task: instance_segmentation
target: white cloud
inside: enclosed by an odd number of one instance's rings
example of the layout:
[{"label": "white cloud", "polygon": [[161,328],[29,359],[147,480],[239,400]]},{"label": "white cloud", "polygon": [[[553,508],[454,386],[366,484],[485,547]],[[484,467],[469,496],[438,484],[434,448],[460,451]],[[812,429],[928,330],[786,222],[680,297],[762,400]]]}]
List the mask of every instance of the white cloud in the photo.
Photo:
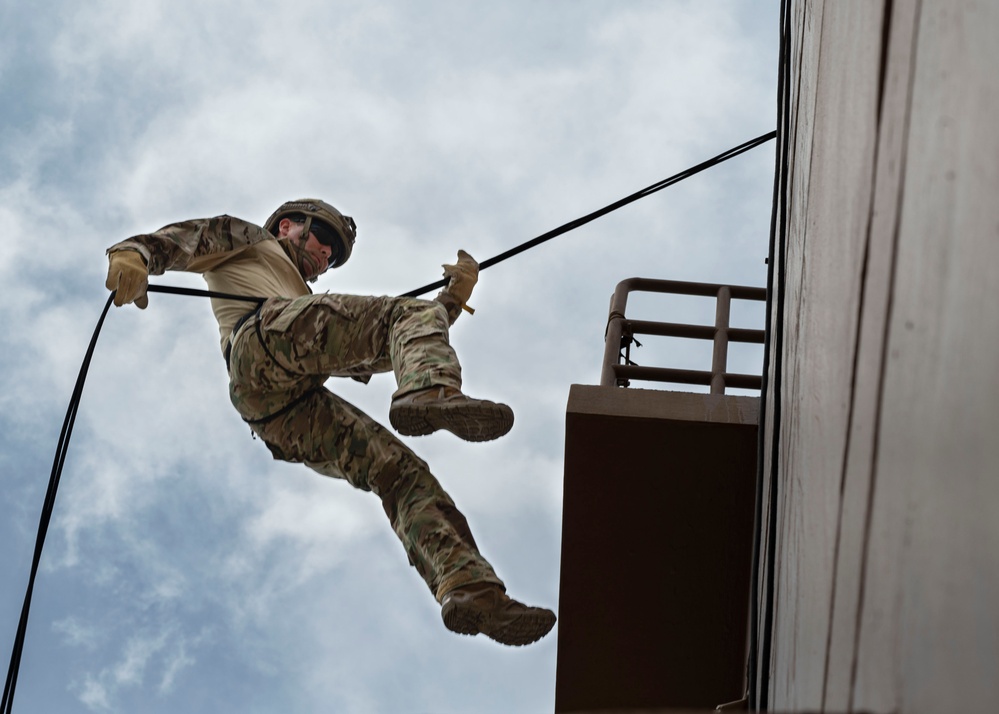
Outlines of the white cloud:
[{"label": "white cloud", "polygon": [[116,660],[111,665],[86,674],[80,682],[72,686],[80,702],[91,711],[119,711],[116,701],[126,692],[131,697],[133,692],[144,687],[149,680],[158,680],[154,691],[161,697],[169,695],[175,686],[177,676],[198,662],[189,650],[201,647],[208,636],[208,630],[204,631],[189,639],[170,629],[162,629],[156,632],[131,634],[124,642]]},{"label": "white cloud", "polygon": [[175,646],[174,651],[170,654],[163,671],[157,690],[160,695],[169,694],[173,689],[177,677],[183,670],[193,666],[197,663],[196,659],[188,654],[186,645],[182,642]]},{"label": "white cloud", "polygon": [[79,694],[80,701],[91,711],[108,711],[112,710],[109,691],[105,683],[96,678],[88,677],[80,687]]},{"label": "white cloud", "polygon": [[52,629],[63,636],[65,643],[72,646],[80,646],[93,651],[104,639],[99,629],[93,623],[83,622],[73,616],[52,622]]}]

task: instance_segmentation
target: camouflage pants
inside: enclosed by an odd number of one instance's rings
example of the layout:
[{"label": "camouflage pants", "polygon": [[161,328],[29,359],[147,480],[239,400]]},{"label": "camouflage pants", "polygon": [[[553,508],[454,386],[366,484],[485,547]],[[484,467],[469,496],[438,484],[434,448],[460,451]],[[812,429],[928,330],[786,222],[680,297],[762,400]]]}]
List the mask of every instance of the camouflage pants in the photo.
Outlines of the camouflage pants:
[{"label": "camouflage pants", "polygon": [[438,599],[455,587],[478,582],[501,583],[489,563],[480,554],[465,519],[424,462],[387,429],[323,386],[329,376],[362,376],[394,369],[398,386],[395,397],[433,385],[461,387],[458,359],[448,342],[448,320],[442,305],[418,299],[320,294],[291,299],[271,299],[234,335],[230,359],[230,396],[235,407],[278,460],[305,464],[322,475],[344,479],[355,487],[377,494],[412,563]]}]

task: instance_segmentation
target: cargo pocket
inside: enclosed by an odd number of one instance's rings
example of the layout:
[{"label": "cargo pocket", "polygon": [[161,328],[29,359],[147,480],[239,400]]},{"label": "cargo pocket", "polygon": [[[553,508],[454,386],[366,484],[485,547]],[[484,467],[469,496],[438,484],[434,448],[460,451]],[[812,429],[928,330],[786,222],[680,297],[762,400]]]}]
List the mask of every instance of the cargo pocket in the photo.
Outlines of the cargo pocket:
[{"label": "cargo pocket", "polygon": [[262,308],[260,316],[260,327],[265,332],[286,332],[296,320],[311,306],[315,297],[310,295],[290,300],[271,300]]}]

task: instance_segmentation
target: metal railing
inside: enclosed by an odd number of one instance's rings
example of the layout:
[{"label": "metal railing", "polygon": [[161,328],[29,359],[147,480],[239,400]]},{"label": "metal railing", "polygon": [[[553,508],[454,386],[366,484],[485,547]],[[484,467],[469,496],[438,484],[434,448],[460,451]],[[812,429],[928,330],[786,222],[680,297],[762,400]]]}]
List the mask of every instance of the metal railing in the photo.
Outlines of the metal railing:
[{"label": "metal railing", "polygon": [[[736,299],[766,301],[766,288],[633,278],[619,282],[612,298],[605,338],[605,349],[601,380],[601,386],[629,386],[629,379],[710,386],[710,394],[724,394],[726,387],[761,389],[762,375],[731,374],[727,372],[729,342],[764,344],[764,330],[729,327],[731,300]],[[624,317],[629,293],[646,292],[715,297],[716,301],[716,317],[714,326],[633,320]],[[630,346],[635,334],[713,340],[712,366],[710,371],[640,366],[630,363]]]}]

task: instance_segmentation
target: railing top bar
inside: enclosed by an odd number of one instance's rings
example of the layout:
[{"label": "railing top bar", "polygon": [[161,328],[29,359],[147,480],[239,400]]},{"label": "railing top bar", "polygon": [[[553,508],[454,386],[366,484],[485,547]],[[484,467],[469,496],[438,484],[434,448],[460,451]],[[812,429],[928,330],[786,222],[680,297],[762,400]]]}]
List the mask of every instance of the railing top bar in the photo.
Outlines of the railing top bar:
[{"label": "railing top bar", "polygon": [[762,301],[766,300],[767,289],[762,287],[744,286],[652,279],[644,278],[630,278],[619,282],[614,295],[638,291],[716,297],[721,288],[728,288],[731,296],[738,299],[758,300]]}]

